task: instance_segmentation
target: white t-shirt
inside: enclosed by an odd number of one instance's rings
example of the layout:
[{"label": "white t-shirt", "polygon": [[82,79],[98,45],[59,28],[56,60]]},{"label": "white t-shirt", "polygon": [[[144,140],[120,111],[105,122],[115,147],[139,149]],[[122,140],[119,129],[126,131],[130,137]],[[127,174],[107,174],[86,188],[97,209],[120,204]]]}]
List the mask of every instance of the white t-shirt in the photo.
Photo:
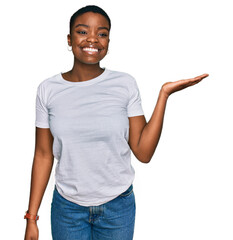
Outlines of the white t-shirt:
[{"label": "white t-shirt", "polygon": [[65,199],[83,206],[97,206],[105,203],[115,198],[120,194],[128,189],[133,182],[135,175],[135,171],[131,164],[131,150],[128,144],[129,132],[129,121],[128,117],[144,115],[141,103],[140,93],[135,78],[126,73],[112,70],[105,68],[104,72],[97,77],[86,81],[78,82],[73,82],[65,80],[60,73],[42,81],[37,88],[36,107],[36,115],[35,126],[41,128],[49,128],[54,138],[53,147],[53,154],[57,161],[55,173],[55,183],[58,191]]}]

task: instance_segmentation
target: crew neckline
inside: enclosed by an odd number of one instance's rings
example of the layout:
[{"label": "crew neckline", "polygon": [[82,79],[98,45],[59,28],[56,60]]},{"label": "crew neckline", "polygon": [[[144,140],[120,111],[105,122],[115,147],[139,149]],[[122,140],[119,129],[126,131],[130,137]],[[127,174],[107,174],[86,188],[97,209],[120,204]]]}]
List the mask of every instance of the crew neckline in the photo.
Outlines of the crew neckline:
[{"label": "crew neckline", "polygon": [[104,71],[98,76],[94,78],[84,81],[75,82],[69,81],[63,78],[62,76],[62,72],[61,71],[58,75],[59,80],[64,83],[69,85],[76,86],[88,86],[99,82],[103,80],[105,76],[109,71],[107,68],[104,68]]}]

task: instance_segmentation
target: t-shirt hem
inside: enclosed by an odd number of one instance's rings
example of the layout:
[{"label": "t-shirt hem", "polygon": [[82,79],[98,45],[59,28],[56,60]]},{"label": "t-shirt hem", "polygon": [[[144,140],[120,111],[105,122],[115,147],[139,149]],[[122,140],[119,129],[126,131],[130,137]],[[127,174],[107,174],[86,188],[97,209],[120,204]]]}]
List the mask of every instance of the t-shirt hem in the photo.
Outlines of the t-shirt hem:
[{"label": "t-shirt hem", "polygon": [[144,112],[140,110],[140,111],[135,112],[131,113],[128,113],[128,117],[132,117],[142,115],[144,115]]},{"label": "t-shirt hem", "polygon": [[122,190],[121,193],[117,194],[114,196],[103,201],[95,202],[89,202],[89,203],[81,201],[74,200],[74,199],[67,196],[62,193],[56,185],[56,188],[57,190],[62,197],[69,201],[77,204],[81,206],[87,207],[94,206],[98,206],[106,203],[116,198],[122,193],[128,189],[132,183],[130,183],[130,184],[127,188]]},{"label": "t-shirt hem", "polygon": [[36,121],[35,126],[41,128],[50,128],[48,124],[45,124],[41,122]]}]

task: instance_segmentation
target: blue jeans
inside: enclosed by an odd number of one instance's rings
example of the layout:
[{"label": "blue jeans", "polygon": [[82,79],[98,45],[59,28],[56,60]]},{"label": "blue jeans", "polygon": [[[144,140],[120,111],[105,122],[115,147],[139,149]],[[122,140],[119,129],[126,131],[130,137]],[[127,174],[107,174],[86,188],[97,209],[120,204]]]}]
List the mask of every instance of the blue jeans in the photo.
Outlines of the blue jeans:
[{"label": "blue jeans", "polygon": [[136,208],[134,190],[132,184],[126,191],[114,199],[108,202],[98,206],[92,206],[88,207],[82,206],[67,200],[60,195],[55,186],[51,208],[51,227],[53,240],[132,240],[134,232],[135,218]]}]

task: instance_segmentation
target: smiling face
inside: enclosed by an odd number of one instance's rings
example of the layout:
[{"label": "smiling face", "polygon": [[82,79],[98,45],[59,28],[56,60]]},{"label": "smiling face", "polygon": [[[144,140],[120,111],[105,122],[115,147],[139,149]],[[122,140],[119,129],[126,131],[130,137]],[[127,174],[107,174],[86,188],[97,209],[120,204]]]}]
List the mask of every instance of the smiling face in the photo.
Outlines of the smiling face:
[{"label": "smiling face", "polygon": [[110,39],[109,38],[109,24],[106,18],[102,15],[98,13],[86,12],[76,18],[73,26],[71,30],[71,36],[69,33],[67,37],[69,46],[72,46],[72,50],[76,61],[86,64],[95,64],[99,63],[99,61],[103,59],[107,53]]}]

